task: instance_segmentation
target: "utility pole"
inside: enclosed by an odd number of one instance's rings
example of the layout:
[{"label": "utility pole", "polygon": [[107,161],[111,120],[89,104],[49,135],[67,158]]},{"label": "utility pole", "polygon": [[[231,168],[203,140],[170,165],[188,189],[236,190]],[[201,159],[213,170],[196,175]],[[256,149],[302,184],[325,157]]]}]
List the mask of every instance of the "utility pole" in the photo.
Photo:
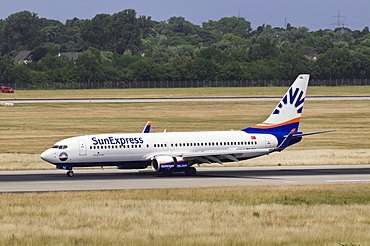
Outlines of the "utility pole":
[{"label": "utility pole", "polygon": [[286,31],[287,27],[287,18],[285,16],[285,25],[284,26]]},{"label": "utility pole", "polygon": [[336,19],[336,23],[331,24],[330,27],[331,25],[334,29],[338,28],[342,28],[342,32],[344,28],[345,23],[344,25],[344,21],[346,21],[346,17],[341,15],[340,14],[339,9],[338,11],[338,15],[334,16],[332,16],[332,19]]}]

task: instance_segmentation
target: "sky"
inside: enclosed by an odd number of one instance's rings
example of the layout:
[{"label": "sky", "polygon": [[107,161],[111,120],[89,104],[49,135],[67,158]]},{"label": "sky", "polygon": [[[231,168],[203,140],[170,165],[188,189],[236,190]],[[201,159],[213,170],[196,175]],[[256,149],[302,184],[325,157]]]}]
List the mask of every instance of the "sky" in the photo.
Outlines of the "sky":
[{"label": "sky", "polygon": [[285,23],[289,23],[294,27],[304,26],[313,31],[320,29],[332,29],[336,27],[338,22],[338,10],[340,15],[339,24],[354,30],[361,30],[366,26],[370,26],[370,4],[368,0],[180,0],[106,0],[102,1],[96,0],[0,0],[0,19],[5,19],[11,14],[25,10],[36,13],[41,17],[58,20],[64,23],[68,19],[72,19],[76,17],[80,19],[91,19],[97,14],[113,14],[121,11],[125,9],[135,9],[138,15],[151,16],[153,20],[160,21],[168,20],[172,16],[181,16],[194,24],[199,25],[210,20],[218,20],[224,17],[228,17],[237,16],[242,17],[251,22],[253,30],[263,24],[268,24],[274,27],[285,27]]}]

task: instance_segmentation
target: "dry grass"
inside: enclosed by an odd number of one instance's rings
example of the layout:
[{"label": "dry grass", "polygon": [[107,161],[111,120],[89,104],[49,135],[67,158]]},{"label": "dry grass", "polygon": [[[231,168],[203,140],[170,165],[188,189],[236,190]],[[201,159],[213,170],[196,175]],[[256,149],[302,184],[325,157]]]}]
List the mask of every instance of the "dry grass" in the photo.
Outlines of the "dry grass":
[{"label": "dry grass", "polygon": [[[274,96],[281,97],[286,91],[288,87],[207,87],[203,88],[172,88],[132,89],[120,89],[78,90],[18,90],[13,94],[0,93],[0,99],[7,99],[50,98],[125,98],[130,97],[139,98],[176,97],[210,97],[217,96],[226,97],[231,96],[244,97],[267,96],[269,97]],[[356,95],[370,95],[370,86],[357,86],[321,87],[309,87],[308,94],[310,96],[341,96],[345,95],[349,96]]]},{"label": "dry grass", "polygon": [[[226,102],[222,103],[214,102],[174,102],[172,103],[59,103],[31,104],[17,104],[13,107],[0,107],[0,153],[6,154],[2,160],[1,168],[10,169],[20,168],[24,169],[34,165],[43,168],[45,164],[39,164],[38,155],[59,140],[72,136],[101,133],[118,132],[140,132],[148,119],[153,120],[152,131],[157,132],[167,129],[167,131],[193,131],[242,129],[262,121],[270,114],[272,109],[276,106],[276,102]],[[299,164],[319,164],[338,163],[345,164],[368,163],[370,139],[367,135],[370,131],[370,109],[366,100],[357,101],[307,101],[305,107],[300,130],[304,132],[311,132],[323,130],[341,129],[337,132],[310,136],[304,138],[302,142],[281,153],[276,153],[270,156],[256,159],[257,165],[264,163]]]},{"label": "dry grass", "polygon": [[[160,103],[59,103],[17,104],[13,107],[0,107],[0,153],[4,153],[0,169],[24,169],[33,166],[39,168],[46,168],[50,166],[44,164],[38,159],[38,155],[57,141],[71,136],[102,133],[127,132],[140,132],[148,119],[153,120],[152,131],[159,132],[164,130],[171,131],[238,130],[255,124],[264,121],[278,102],[262,101],[260,102],[182,102]],[[368,162],[370,139],[368,135],[370,131],[370,114],[369,101],[365,100],[353,101],[316,101],[308,100],[305,105],[300,131],[311,132],[323,130],[340,129],[339,132],[309,136],[304,138],[302,142],[281,153],[277,153],[270,156],[257,159],[245,164],[260,165],[269,163],[294,164],[316,164],[341,163],[345,164],[364,163]],[[153,97],[164,96],[239,96],[266,95],[281,96],[287,88],[266,87],[268,88],[197,88],[175,89],[145,89],[111,90],[20,91],[12,95],[1,94],[1,98],[15,96],[20,98],[91,97]],[[310,87],[308,95],[370,95],[370,85],[360,87]]]},{"label": "dry grass", "polygon": [[[71,192],[32,194],[0,194],[0,245],[242,245],[338,245],[342,244],[369,245],[370,206],[370,186],[366,184],[336,184],[331,185],[279,186],[223,187],[212,188],[129,190],[106,192]],[[39,154],[58,140],[71,136],[107,132],[140,132],[148,119],[154,120],[153,131],[177,131],[241,129],[264,120],[275,106],[275,102],[230,102],[221,104],[216,102],[143,103],[125,104],[121,103],[99,104],[17,104],[13,107],[0,107],[0,160],[0,169],[48,168],[53,167],[39,159]],[[370,141],[368,137],[370,122],[370,111],[367,101],[330,101],[324,102],[306,101],[301,130],[305,132],[341,128],[340,132],[308,137],[298,144],[286,151],[246,162],[247,165],[272,165],[334,163],[352,164],[368,163]],[[256,95],[281,96],[287,88],[262,88],[258,89],[246,88],[244,92],[239,88],[217,88],[217,90],[209,89],[213,96],[228,96],[227,92],[234,96],[250,91]],[[328,87],[310,88],[309,95],[369,95],[369,87]],[[90,97],[90,91],[43,92],[17,91],[14,96],[33,98],[38,93],[41,98],[66,97]],[[125,97],[152,97],[159,91],[127,90],[98,90],[101,97]],[[186,95],[201,96],[204,91],[184,89],[160,92],[169,96]]]},{"label": "dry grass", "polygon": [[156,245],[338,245],[342,243],[366,245],[370,239],[368,228],[370,224],[369,194],[370,187],[366,184],[332,185],[278,186],[231,187],[223,188],[134,190],[104,192],[85,192],[30,194],[0,194],[1,220],[0,241],[5,245]]}]

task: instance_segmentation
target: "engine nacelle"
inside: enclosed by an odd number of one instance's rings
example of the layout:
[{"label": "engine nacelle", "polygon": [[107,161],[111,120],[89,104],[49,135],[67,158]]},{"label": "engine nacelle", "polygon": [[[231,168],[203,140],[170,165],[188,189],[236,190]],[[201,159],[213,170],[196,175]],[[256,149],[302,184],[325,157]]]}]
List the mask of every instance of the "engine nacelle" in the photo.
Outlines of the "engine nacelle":
[{"label": "engine nacelle", "polygon": [[166,156],[160,156],[153,158],[153,159],[151,163],[152,169],[157,172],[183,172],[187,169],[188,165],[187,161],[181,159],[179,160],[178,161],[176,157]]}]

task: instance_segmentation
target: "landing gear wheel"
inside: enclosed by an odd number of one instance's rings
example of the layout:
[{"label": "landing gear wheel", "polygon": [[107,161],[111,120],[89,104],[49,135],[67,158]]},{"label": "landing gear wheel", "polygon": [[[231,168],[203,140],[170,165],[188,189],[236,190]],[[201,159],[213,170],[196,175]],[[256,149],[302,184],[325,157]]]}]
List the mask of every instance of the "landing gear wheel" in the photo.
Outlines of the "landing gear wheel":
[{"label": "landing gear wheel", "polygon": [[71,170],[70,170],[65,174],[69,177],[73,177],[74,176],[74,172]]},{"label": "landing gear wheel", "polygon": [[194,167],[189,167],[185,170],[185,174],[188,176],[195,176],[197,171]]}]

